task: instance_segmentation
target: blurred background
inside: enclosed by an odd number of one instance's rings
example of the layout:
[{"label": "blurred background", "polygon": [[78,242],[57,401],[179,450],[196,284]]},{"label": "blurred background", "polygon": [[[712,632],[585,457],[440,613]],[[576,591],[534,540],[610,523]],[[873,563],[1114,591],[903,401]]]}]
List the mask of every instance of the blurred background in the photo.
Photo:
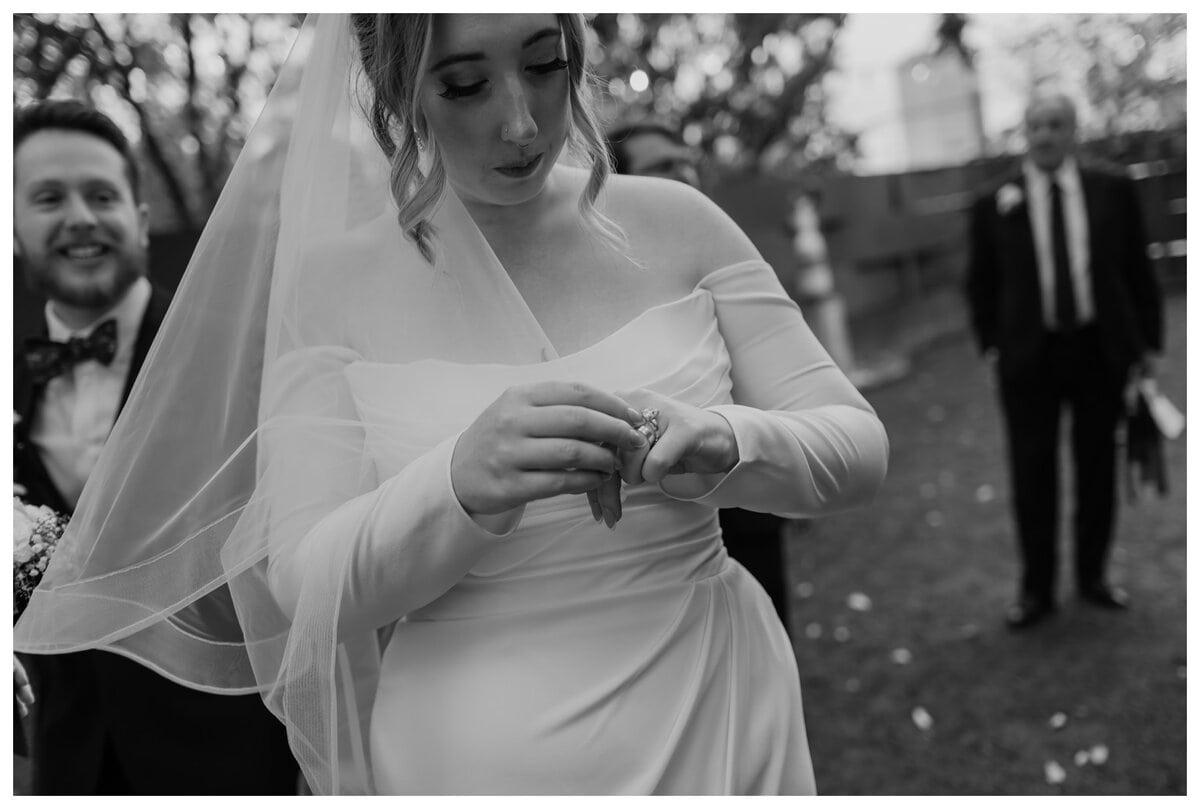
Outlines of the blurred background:
[{"label": "blurred background", "polygon": [[[1079,614],[1035,638],[1006,635],[999,619],[1016,577],[1001,433],[991,382],[967,338],[963,296],[967,209],[977,188],[1014,167],[1023,149],[1022,112],[1031,86],[1052,77],[1078,99],[1083,154],[1127,171],[1137,180],[1155,263],[1167,290],[1168,350],[1160,385],[1185,408],[1186,210],[1186,15],[1180,14],[598,14],[592,69],[602,78],[604,115],[609,122],[655,117],[676,125],[699,157],[704,189],[748,232],[831,352],[877,407],[892,437],[892,471],[877,505],[851,516],[789,527],[789,566],[797,647],[819,788],[826,793],[1172,794],[1186,792],[1186,470],[1183,444],[1168,446],[1172,494],[1123,512],[1115,563],[1136,596],[1134,612],[1107,622]],[[54,96],[88,99],[122,125],[143,158],[152,223],[151,273],[158,283],[173,289],[302,21],[300,14],[14,14],[14,105]],[[19,269],[13,273],[15,333],[28,334],[40,321],[41,303],[25,288]]]}]

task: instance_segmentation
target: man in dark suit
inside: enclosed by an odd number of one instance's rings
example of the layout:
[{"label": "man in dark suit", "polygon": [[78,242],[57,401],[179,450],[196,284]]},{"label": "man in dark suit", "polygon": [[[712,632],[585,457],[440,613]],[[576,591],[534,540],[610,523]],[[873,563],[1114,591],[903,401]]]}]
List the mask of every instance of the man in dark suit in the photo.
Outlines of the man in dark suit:
[{"label": "man in dark suit", "polygon": [[[784,519],[774,515],[732,508],[719,510],[719,518],[726,548],[729,554],[746,568],[762,585],[771,599],[786,630],[791,633],[790,605],[783,537]],[[607,135],[616,173],[659,177],[683,182],[700,190],[700,176],[694,151],[684,144],[678,133],[666,124],[652,120],[616,126]]]},{"label": "man in dark suit", "polygon": [[978,199],[973,208],[967,289],[978,345],[997,369],[1001,404],[1005,419],[1022,573],[1018,599],[1005,616],[1015,630],[1036,624],[1054,612],[1057,557],[1059,426],[1064,405],[1071,413],[1071,446],[1075,469],[1074,572],[1078,596],[1090,603],[1115,610],[1127,606],[1128,595],[1107,580],[1106,565],[1115,523],[1116,431],[1123,412],[1123,393],[1131,374],[1152,374],[1154,353],[1162,347],[1161,296],[1146,250],[1142,217],[1132,180],[1123,175],[1080,167],[1074,157],[1076,114],[1074,104],[1062,93],[1040,92],[1030,102],[1024,118],[1029,150],[1020,171]]},{"label": "man in dark suit", "polygon": [[[28,502],[71,513],[168,308],[169,296],[147,281],[148,210],[139,198],[138,169],[126,139],[109,118],[77,102],[54,101],[19,109],[14,116],[14,252],[31,287],[47,298],[44,333],[18,345],[14,361],[14,477]],[[289,751],[284,726],[269,713],[258,696],[217,696],[185,688],[122,656],[99,650],[69,654],[24,656],[36,700],[31,714],[33,790],[38,794],[295,794],[298,768]]]}]

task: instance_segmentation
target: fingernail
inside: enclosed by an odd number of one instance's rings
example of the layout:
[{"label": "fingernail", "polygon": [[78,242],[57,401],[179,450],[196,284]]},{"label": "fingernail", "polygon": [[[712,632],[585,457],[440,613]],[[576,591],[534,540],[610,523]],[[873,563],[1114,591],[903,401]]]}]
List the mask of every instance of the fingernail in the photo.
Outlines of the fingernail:
[{"label": "fingernail", "polygon": [[630,442],[633,449],[639,449],[645,447],[648,442],[646,437],[640,432],[635,432],[635,433]]},{"label": "fingernail", "polygon": [[628,408],[626,415],[626,420],[630,422],[634,427],[641,425],[645,420],[640,412],[632,408]]}]

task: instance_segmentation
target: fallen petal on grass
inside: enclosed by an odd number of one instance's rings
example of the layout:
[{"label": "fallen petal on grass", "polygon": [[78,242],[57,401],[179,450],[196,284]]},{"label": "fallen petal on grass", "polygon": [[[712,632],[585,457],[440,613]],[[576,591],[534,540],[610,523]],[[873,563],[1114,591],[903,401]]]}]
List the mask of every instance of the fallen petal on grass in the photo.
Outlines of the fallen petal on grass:
[{"label": "fallen petal on grass", "polygon": [[929,731],[933,725],[933,719],[926,709],[921,706],[917,706],[912,711],[911,718],[915,726],[922,731]]},{"label": "fallen petal on grass", "polygon": [[1108,759],[1109,755],[1109,751],[1106,745],[1100,744],[1092,746],[1090,753],[1090,758],[1092,763],[1098,765],[1103,765]]},{"label": "fallen petal on grass", "polygon": [[1079,750],[1074,755],[1074,762],[1077,767],[1082,767],[1088,764],[1090,760],[1090,753],[1085,750]]},{"label": "fallen petal on grass", "polygon": [[1045,778],[1048,783],[1054,785],[1063,783],[1066,779],[1066,773],[1062,766],[1053,760],[1046,762],[1044,766]]},{"label": "fallen petal on grass", "polygon": [[991,502],[995,499],[995,490],[993,486],[989,484],[983,484],[976,489],[975,498],[978,503],[985,504]]},{"label": "fallen petal on grass", "polygon": [[1050,727],[1055,730],[1060,730],[1067,724],[1067,717],[1065,713],[1061,712],[1057,712],[1052,715],[1048,723]]},{"label": "fallen petal on grass", "polygon": [[891,654],[891,658],[893,662],[899,665],[908,665],[912,660],[914,655],[907,649],[902,647],[893,650]]},{"label": "fallen petal on grass", "polygon": [[853,610],[861,612],[869,611],[872,607],[872,602],[869,596],[860,592],[856,592],[849,595],[847,599],[848,606]]},{"label": "fallen petal on grass", "polygon": [[812,640],[819,639],[822,635],[822,629],[819,623],[809,623],[805,628],[805,633],[806,637]]},{"label": "fallen petal on grass", "polygon": [[810,582],[804,581],[796,584],[793,589],[794,594],[797,598],[806,599],[812,596],[814,592],[814,585]]}]

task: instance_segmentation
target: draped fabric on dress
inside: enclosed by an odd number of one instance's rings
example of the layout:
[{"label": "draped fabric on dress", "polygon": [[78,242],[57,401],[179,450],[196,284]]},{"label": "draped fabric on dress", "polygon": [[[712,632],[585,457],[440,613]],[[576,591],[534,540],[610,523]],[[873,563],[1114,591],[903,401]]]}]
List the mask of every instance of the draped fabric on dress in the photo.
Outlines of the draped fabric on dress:
[{"label": "draped fabric on dress", "polygon": [[[650,309],[590,348],[560,357],[457,198],[448,192],[434,216],[438,257],[431,267],[399,232],[386,182],[389,171],[363,120],[354,44],[345,15],[313,15],[244,149],[64,542],[16,632],[16,648],[41,653],[101,647],[134,657],[184,684],[220,692],[259,691],[280,720],[315,792],[805,792],[813,790],[794,656],[767,596],[721,546],[715,508],[734,505],[799,517],[828,513],[869,498],[886,469],[887,438],[870,408],[821,349],[768,266],[756,261],[713,270],[688,296]],[[641,386],[720,413],[734,428],[741,461],[726,475],[683,475],[625,490],[624,516],[614,532],[594,523],[583,495],[533,502],[495,532],[470,519],[453,495],[448,468],[457,436],[506,386],[541,379],[571,379],[614,390]]]}]

